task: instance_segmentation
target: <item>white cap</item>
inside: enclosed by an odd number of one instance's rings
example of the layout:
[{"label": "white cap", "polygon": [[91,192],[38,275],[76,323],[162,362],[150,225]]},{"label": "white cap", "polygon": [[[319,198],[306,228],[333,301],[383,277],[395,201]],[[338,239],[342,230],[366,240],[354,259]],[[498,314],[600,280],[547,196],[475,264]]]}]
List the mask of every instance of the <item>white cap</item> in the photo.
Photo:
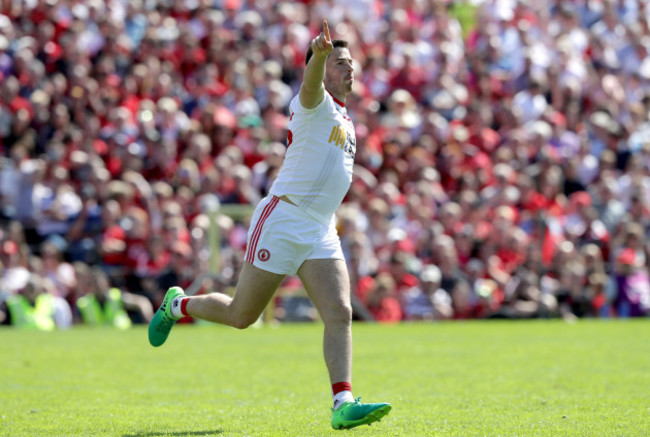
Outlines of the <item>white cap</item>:
[{"label": "white cap", "polygon": [[436,283],[440,282],[441,278],[441,271],[437,266],[433,265],[426,265],[422,270],[421,275],[420,273],[420,278],[422,282],[432,282]]}]

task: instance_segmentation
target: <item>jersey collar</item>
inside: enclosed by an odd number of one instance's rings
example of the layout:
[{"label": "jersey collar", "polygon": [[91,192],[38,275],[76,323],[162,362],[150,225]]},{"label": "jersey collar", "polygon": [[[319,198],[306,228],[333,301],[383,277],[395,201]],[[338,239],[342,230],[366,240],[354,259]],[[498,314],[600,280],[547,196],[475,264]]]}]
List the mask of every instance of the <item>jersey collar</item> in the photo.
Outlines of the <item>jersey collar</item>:
[{"label": "jersey collar", "polygon": [[333,99],[339,106],[344,107],[345,107],[345,103],[336,98],[331,92],[327,91],[332,97]]}]

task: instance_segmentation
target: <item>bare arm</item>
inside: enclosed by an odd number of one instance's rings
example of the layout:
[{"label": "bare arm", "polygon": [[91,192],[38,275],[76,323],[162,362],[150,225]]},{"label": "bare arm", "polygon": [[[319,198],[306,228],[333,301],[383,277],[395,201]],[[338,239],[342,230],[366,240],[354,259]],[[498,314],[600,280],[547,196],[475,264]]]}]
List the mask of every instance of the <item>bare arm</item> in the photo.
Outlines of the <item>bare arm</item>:
[{"label": "bare arm", "polygon": [[131,293],[126,292],[122,292],[122,298],[123,304],[125,309],[131,311],[138,311],[142,317],[147,323],[150,322],[153,317],[154,311],[151,303],[146,297],[139,295]]},{"label": "bare arm", "polygon": [[312,41],[311,44],[313,55],[306,66],[299,95],[302,107],[309,109],[314,108],[323,100],[325,90],[323,83],[325,75],[325,66],[327,58],[333,47],[330,37],[329,29],[326,20],[323,23],[323,32]]}]

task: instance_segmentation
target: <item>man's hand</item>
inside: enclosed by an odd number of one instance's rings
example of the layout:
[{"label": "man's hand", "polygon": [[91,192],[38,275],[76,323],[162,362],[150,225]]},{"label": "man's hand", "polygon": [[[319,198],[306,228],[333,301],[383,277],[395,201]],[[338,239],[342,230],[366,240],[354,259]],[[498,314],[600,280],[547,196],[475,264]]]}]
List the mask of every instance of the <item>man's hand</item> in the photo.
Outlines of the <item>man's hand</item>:
[{"label": "man's hand", "polygon": [[323,99],[325,90],[323,82],[325,75],[325,66],[328,55],[332,52],[333,47],[326,19],[323,22],[323,32],[311,41],[311,49],[313,54],[306,67],[300,91],[300,101],[303,107],[308,109],[315,108]]},{"label": "man's hand", "polygon": [[323,31],[317,37],[313,39],[311,43],[311,47],[313,51],[314,56],[320,56],[326,58],[333,49],[333,47],[330,36],[328,25],[326,19],[323,22]]}]

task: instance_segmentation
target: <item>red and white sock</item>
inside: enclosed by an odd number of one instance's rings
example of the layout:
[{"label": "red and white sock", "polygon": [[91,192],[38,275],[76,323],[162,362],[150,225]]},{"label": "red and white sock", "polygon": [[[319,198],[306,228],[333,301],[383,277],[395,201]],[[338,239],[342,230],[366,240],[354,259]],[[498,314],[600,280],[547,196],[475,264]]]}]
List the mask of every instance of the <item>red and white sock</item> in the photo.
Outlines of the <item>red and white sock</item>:
[{"label": "red and white sock", "polygon": [[335,410],[339,408],[343,403],[350,402],[354,402],[354,400],[351,389],[351,383],[347,382],[340,382],[332,384],[333,406]]},{"label": "red and white sock", "polygon": [[171,312],[173,316],[179,319],[188,315],[187,312],[186,307],[190,297],[183,296],[185,297],[178,297],[172,300],[171,308]]}]

